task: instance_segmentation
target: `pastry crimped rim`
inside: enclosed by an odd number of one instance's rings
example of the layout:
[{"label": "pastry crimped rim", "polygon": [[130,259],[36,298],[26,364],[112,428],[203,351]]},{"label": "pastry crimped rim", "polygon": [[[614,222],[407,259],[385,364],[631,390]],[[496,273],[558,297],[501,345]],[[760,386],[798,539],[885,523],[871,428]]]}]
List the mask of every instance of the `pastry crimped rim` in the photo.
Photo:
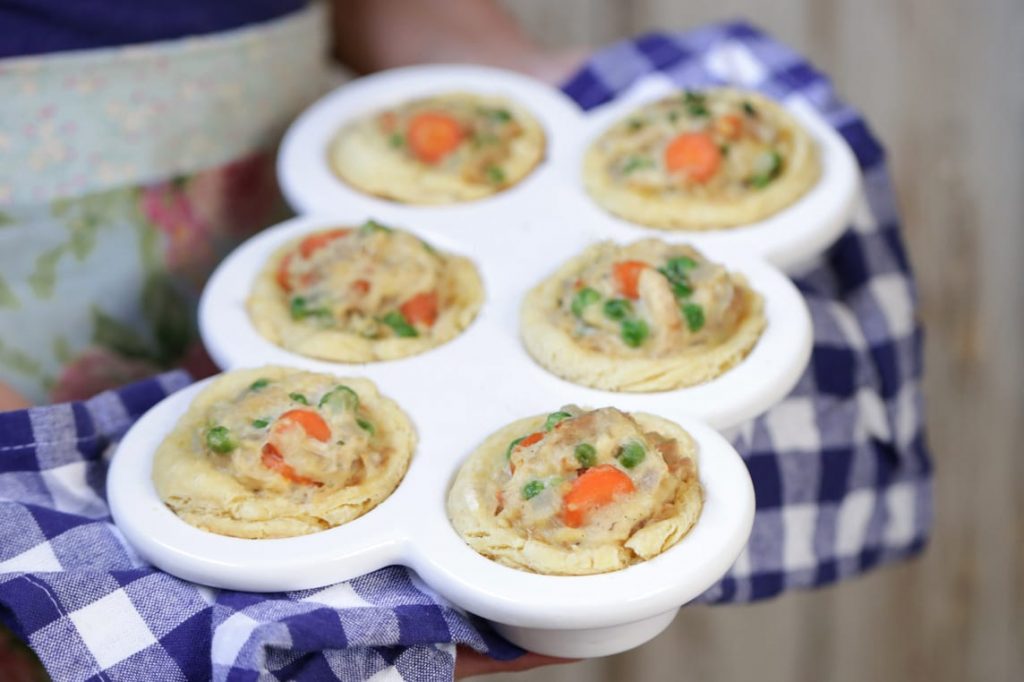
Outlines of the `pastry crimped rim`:
[{"label": "pastry crimped rim", "polygon": [[361,404],[368,408],[377,429],[375,438],[386,438],[386,447],[390,449],[387,464],[379,476],[356,485],[312,490],[304,509],[281,496],[261,495],[248,489],[228,474],[217,470],[208,460],[199,438],[212,404],[238,395],[259,378],[279,380],[304,371],[284,367],[269,366],[258,368],[232,371],[216,378],[194,398],[187,411],[157,448],[153,463],[152,478],[159,497],[182,520],[200,529],[223,535],[251,539],[292,537],[320,531],[346,523],[369,512],[392,494],[406,474],[418,439],[410,419],[394,401],[380,394],[373,382],[363,378],[333,377],[358,393]]},{"label": "pastry crimped rim", "polygon": [[657,358],[634,356],[628,353],[610,355],[580,345],[571,334],[552,321],[552,315],[562,314],[558,303],[563,283],[593,261],[595,253],[609,242],[600,242],[589,247],[568,261],[551,276],[532,289],[524,298],[520,312],[521,336],[528,353],[545,369],[571,382],[599,389],[626,392],[651,392],[677,389],[709,381],[741,362],[757,343],[766,325],[763,298],[748,286],[746,278],[737,273],[729,272],[731,279],[746,298],[746,315],[731,335],[721,343],[705,348],[688,350],[676,355]]},{"label": "pastry crimped rim", "polygon": [[[470,547],[485,557],[512,568],[550,575],[587,575],[615,571],[652,558],[672,547],[689,532],[699,517],[703,504],[703,492],[699,479],[699,471],[677,488],[674,515],[645,526],[635,532],[622,546],[565,549],[528,537],[500,524],[491,511],[496,487],[494,474],[506,465],[505,453],[509,443],[515,438],[542,428],[548,415],[538,415],[515,421],[492,434],[469,455],[458,471],[447,498],[447,512],[454,529]],[[646,432],[652,431],[680,442],[681,454],[698,464],[698,453],[694,440],[682,427],[666,419],[645,413],[630,413]]]},{"label": "pastry crimped rim", "polygon": [[709,230],[733,227],[762,220],[784,209],[800,198],[818,181],[821,172],[818,145],[795,117],[777,102],[756,92],[731,88],[711,88],[704,91],[715,96],[748,100],[792,135],[793,147],[791,154],[786,158],[783,172],[765,188],[750,191],[739,200],[729,199],[712,200],[682,196],[670,198],[643,196],[614,182],[607,170],[609,156],[600,150],[597,143],[611,132],[613,128],[650,104],[660,102],[663,98],[637,108],[630,115],[622,117],[589,144],[583,163],[583,183],[591,199],[607,211],[628,221],[659,229],[676,230]]},{"label": "pastry crimped rim", "polygon": [[[445,204],[476,200],[502,192],[516,185],[532,173],[545,158],[547,151],[547,137],[541,124],[529,110],[512,99],[503,96],[481,95],[464,92],[439,93],[434,97],[468,99],[481,106],[499,106],[513,112],[516,120],[523,128],[524,134],[512,143],[510,156],[502,165],[506,181],[500,184],[469,182],[450,174],[434,172],[432,167],[394,155],[385,136],[376,129],[375,116],[380,109],[358,117],[345,124],[332,139],[326,152],[329,166],[334,174],[356,190],[373,196],[408,204]],[[418,99],[429,99],[431,95],[396,103],[397,108]]]},{"label": "pastry crimped rim", "polygon": [[277,282],[276,273],[282,259],[312,232],[289,241],[274,251],[255,279],[246,306],[252,324],[259,334],[278,346],[308,357],[339,362],[367,362],[391,360],[416,355],[444,344],[458,336],[473,322],[484,301],[483,282],[473,262],[464,257],[436,250],[444,260],[442,272],[443,290],[453,292],[453,299],[439,306],[438,317],[428,331],[412,338],[395,337],[376,340],[366,338],[354,333],[329,329],[320,329],[292,318],[289,307]]}]

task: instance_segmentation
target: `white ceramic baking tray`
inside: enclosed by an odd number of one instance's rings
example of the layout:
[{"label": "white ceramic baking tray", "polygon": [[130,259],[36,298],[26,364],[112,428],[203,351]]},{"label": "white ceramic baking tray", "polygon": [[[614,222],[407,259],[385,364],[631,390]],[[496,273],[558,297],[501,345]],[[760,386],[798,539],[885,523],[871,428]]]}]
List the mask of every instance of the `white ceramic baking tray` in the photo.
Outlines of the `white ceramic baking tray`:
[{"label": "white ceramic baking tray", "polygon": [[[660,393],[628,394],[588,389],[560,379],[534,363],[519,342],[518,308],[526,291],[601,234],[511,213],[487,221],[429,213],[412,225],[399,225],[441,249],[471,256],[485,281],[485,303],[477,319],[457,339],[420,355],[395,361],[349,365],[314,360],[277,347],[256,333],[244,306],[254,278],[276,248],[303,234],[335,226],[359,224],[366,216],[300,216],[261,233],[234,251],[210,278],[200,305],[200,326],[205,343],[216,362],[225,369],[280,364],[370,379],[411,414],[421,438],[415,463],[399,491],[367,517],[331,531],[295,540],[295,551],[271,551],[273,562],[261,561],[263,540],[245,554],[233,548],[243,542],[208,535],[182,524],[155,499],[153,517],[132,516],[127,524],[147,524],[135,534],[155,546],[139,549],[167,571],[202,582],[253,590],[274,590],[334,582],[391,562],[412,566],[428,584],[456,604],[493,621],[501,634],[530,650],[562,656],[601,656],[639,645],[666,627],[677,608],[721,577],[745,543],[753,507],[748,473],[730,446],[696,416],[722,427],[732,426],[763,411],[790,391],[808,362],[812,336],[808,310],[794,285],[773,267],[753,257],[708,249],[709,256],[744,274],[765,299],[767,327],[751,354],[735,368],[701,386]],[[550,412],[567,403],[649,412],[676,420],[697,437],[701,450],[700,472],[710,501],[689,541],[662,558],[607,576],[556,578],[510,570],[477,555],[451,530],[442,505],[454,470],[475,445],[503,425],[527,415]],[[242,573],[233,562],[225,572],[213,571],[234,555],[253,565]],[[138,487],[149,466],[141,463],[125,489]],[[139,446],[141,453],[151,450],[158,438]]]},{"label": "white ceramic baking tray", "polygon": [[[396,493],[364,517],[323,533],[282,540],[242,540],[206,533],[183,523],[158,500],[151,481],[152,453],[197,392],[197,385],[170,397],[137,423],[123,441],[112,463],[107,487],[114,520],[142,556],[169,573],[212,586],[258,591],[276,591],[329,585],[395,562],[411,567],[433,588],[454,603],[488,619],[512,641],[534,651],[563,656],[597,656],[625,650],[650,639],[668,625],[677,609],[723,576],[749,537],[754,507],[750,477],[735,451],[712,428],[731,427],[764,411],[790,391],[809,361],[812,333],[807,307],[793,284],[773,266],[731,243],[704,242],[692,233],[650,231],[622,224],[584,203],[562,173],[576,167],[588,120],[561,93],[521,76],[477,67],[417,67],[363,79],[336,91],[307,111],[288,132],[279,162],[280,181],[291,203],[308,213],[257,235],[231,254],[209,280],[200,305],[200,330],[215,361],[225,370],[274,363],[370,379],[409,413],[421,438],[409,472]],[[443,505],[452,476],[466,456],[490,433],[523,416],[551,412],[566,403],[649,412],[677,421],[697,438],[706,503],[697,525],[683,541],[656,559],[611,574],[581,577],[542,576],[505,568],[478,555],[461,541],[447,520]],[[647,236],[697,244],[709,256],[744,274],[765,299],[768,327],[749,357],[719,378],[696,387],[654,394],[613,393],[581,387],[558,378],[534,363],[519,343],[519,307],[524,293],[596,239],[632,240]],[[369,217],[415,233],[437,247],[471,257],[483,277],[487,296],[479,316],[459,338],[421,355],[390,362],[350,365],[312,360],[274,346],[254,331],[244,306],[254,277],[274,250],[295,236],[331,226],[361,223]],[[548,159],[518,186],[491,198],[451,206],[410,207],[359,194],[334,178],[326,164],[326,144],[345,118],[417,95],[462,89],[508,94],[530,107],[549,133]]]},{"label": "white ceramic baking tray", "polygon": [[[632,223],[605,212],[586,195],[581,178],[582,158],[591,141],[611,124],[638,107],[679,88],[659,72],[648,75],[610,103],[584,113],[559,90],[520,74],[478,66],[426,65],[393,70],[360,79],[339,88],[318,101],[293,123],[283,141],[278,161],[278,175],[285,197],[298,213],[327,213],[356,210],[387,220],[413,222],[426,214],[475,217],[483,221],[509,212],[569,221],[578,229],[598,228],[602,234],[624,240],[669,234],[682,236],[697,244],[752,252],[787,270],[796,270],[831,245],[845,229],[861,183],[857,164],[849,146],[799,93],[781,101],[805,126],[818,143],[822,167],[820,181],[793,205],[763,220],[739,227],[706,231],[662,231]],[[465,203],[426,207],[402,204],[361,193],[340,180],[329,168],[327,150],[332,138],[346,121],[384,107],[427,94],[463,90],[508,96],[531,109],[547,132],[548,146],[547,160],[521,183],[493,197]],[[742,84],[751,82],[751,75],[740,60],[718,65],[718,76]]]},{"label": "white ceramic baking tray", "polygon": [[[736,559],[749,537],[754,511],[753,488],[746,468],[736,451],[717,433],[669,403],[658,413],[679,423],[697,440],[699,454],[699,473],[705,494],[704,508],[695,526],[679,543],[652,560],[613,573],[579,577],[544,576],[508,568],[484,558],[467,546],[452,528],[444,511],[448,488],[460,463],[486,436],[515,418],[556,409],[559,404],[536,392],[526,397],[506,394],[502,386],[477,381],[469,370],[452,373],[448,364],[437,362],[438,381],[426,385],[391,377],[377,381],[381,391],[407,409],[418,431],[419,444],[406,476],[393,495],[363,517],[328,531],[288,539],[246,540],[209,533],[184,523],[160,501],[152,481],[153,453],[209,379],[171,395],[142,417],[122,439],[108,473],[107,490],[113,520],[142,558],[172,575],[209,586],[261,592],[304,589],[333,584],[391,564],[411,566],[427,585],[453,603],[491,621],[499,632],[522,647],[550,655],[577,657],[607,655],[639,645],[667,628],[678,608],[712,585]],[[445,390],[445,384],[460,385],[464,390]]]}]

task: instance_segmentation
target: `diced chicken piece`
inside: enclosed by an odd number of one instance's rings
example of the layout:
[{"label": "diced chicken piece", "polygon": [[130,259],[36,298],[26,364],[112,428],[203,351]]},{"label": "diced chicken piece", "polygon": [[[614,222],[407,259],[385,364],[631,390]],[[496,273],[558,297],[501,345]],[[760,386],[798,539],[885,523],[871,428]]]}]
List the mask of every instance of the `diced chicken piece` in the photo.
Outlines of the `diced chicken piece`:
[{"label": "diced chicken piece", "polygon": [[671,352],[673,348],[681,347],[685,343],[687,331],[675,297],[666,278],[655,270],[646,268],[640,275],[638,286],[640,299],[649,312],[652,330],[650,344],[650,352],[655,355]]}]

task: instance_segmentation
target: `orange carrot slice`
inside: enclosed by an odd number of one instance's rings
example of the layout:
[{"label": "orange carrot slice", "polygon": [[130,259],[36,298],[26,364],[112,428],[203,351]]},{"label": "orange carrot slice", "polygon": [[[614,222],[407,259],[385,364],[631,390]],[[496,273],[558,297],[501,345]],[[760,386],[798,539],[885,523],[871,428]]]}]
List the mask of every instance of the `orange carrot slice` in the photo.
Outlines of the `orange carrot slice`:
[{"label": "orange carrot slice", "polygon": [[632,481],[629,476],[613,465],[605,464],[588,469],[574,481],[570,489],[563,498],[562,520],[567,526],[575,528],[583,525],[589,512],[612,502],[618,497],[632,493],[635,489]]},{"label": "orange carrot slice", "polygon": [[[540,432],[536,432],[524,437],[517,443],[513,447],[512,452],[514,452],[521,448],[530,446],[540,441],[546,433],[542,431]],[[509,463],[510,470],[514,475],[516,468],[514,462],[510,460]]]},{"label": "orange carrot slice", "polygon": [[648,264],[642,261],[622,261],[613,264],[613,276],[620,291],[627,297],[631,299],[636,299],[639,297],[638,286],[638,282],[640,275],[644,269],[649,268]]},{"label": "orange carrot slice", "polygon": [[328,441],[331,437],[331,429],[321,416],[312,410],[300,409],[293,409],[284,413],[278,418],[278,422],[293,422],[299,425],[305,432],[310,437],[323,442]]},{"label": "orange carrot slice", "polygon": [[303,258],[308,258],[319,249],[325,246],[336,239],[346,236],[351,233],[351,229],[341,228],[313,234],[303,240],[299,246],[299,251]]},{"label": "orange carrot slice", "polygon": [[276,280],[279,286],[286,292],[290,292],[292,290],[289,269],[293,254],[288,252],[281,260],[278,267],[276,275]]},{"label": "orange carrot slice", "polygon": [[289,465],[285,462],[283,457],[274,445],[266,443],[261,452],[261,463],[268,468],[276,472],[285,478],[295,483],[304,485],[323,486],[321,482],[315,480],[299,474]]},{"label": "orange carrot slice", "polygon": [[463,131],[457,120],[445,114],[432,112],[424,112],[413,117],[409,124],[407,132],[407,141],[410,148],[417,158],[425,163],[433,164],[438,162],[457,147],[463,138]]},{"label": "orange carrot slice", "polygon": [[368,293],[371,287],[370,282],[364,279],[360,279],[352,282],[351,288],[357,293],[361,295]]},{"label": "orange carrot slice", "polygon": [[416,324],[421,323],[429,327],[433,325],[436,319],[438,311],[437,293],[432,291],[423,293],[417,294],[400,306],[400,311],[410,324]]},{"label": "orange carrot slice", "polygon": [[665,166],[671,172],[681,172],[694,182],[703,183],[710,179],[719,168],[721,161],[721,153],[718,147],[708,134],[698,132],[682,133],[671,141],[665,151]]},{"label": "orange carrot slice", "polygon": [[544,436],[544,432],[535,432],[525,437],[516,447],[516,449],[523,447],[527,447],[532,445],[540,441]]},{"label": "orange carrot slice", "polygon": [[714,125],[717,132],[727,138],[733,140],[737,139],[741,136],[743,124],[742,118],[735,114],[727,114],[717,118]]}]

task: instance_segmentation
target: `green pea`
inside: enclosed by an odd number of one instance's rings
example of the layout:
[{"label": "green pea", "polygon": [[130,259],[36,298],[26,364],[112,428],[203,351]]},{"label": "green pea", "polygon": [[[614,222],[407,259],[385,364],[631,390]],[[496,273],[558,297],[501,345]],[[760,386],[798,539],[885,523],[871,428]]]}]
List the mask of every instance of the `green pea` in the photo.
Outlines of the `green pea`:
[{"label": "green pea", "polygon": [[686,106],[688,112],[691,116],[700,117],[709,116],[710,113],[706,105],[706,98],[704,94],[695,92],[687,91],[684,95],[683,102]]},{"label": "green pea", "polygon": [[722,156],[728,156],[730,149],[730,145],[726,144],[723,144],[719,145],[719,150]]},{"label": "green pea", "polygon": [[591,445],[587,443],[580,443],[574,450],[574,455],[581,467],[586,468],[593,467],[596,463],[596,449]]},{"label": "green pea", "polygon": [[664,267],[658,270],[672,282],[687,284],[690,271],[698,267],[698,262],[692,258],[687,256],[674,257],[669,259]]},{"label": "green pea", "polygon": [[259,378],[250,385],[249,390],[256,391],[260,390],[266,387],[270,382],[270,380],[266,378]]},{"label": "green pea", "polygon": [[539,480],[532,480],[522,487],[522,494],[524,499],[529,500],[541,493],[545,487],[544,482]]},{"label": "green pea", "polygon": [[310,307],[309,303],[306,298],[300,296],[296,296],[291,299],[289,306],[292,319],[300,320],[310,317],[330,317],[331,313],[326,307]]},{"label": "green pea", "polygon": [[356,421],[357,425],[371,436],[374,436],[376,432],[375,426],[369,421],[365,419],[361,418],[357,418]]},{"label": "green pea", "polygon": [[506,109],[497,108],[499,109],[484,109],[483,112],[486,116],[494,121],[501,123],[505,123],[512,120],[512,114]]},{"label": "green pea", "polygon": [[291,317],[294,319],[304,319],[307,315],[307,302],[305,298],[300,296],[295,296],[290,301],[289,306]]},{"label": "green pea", "polygon": [[644,168],[654,168],[654,161],[646,157],[632,156],[627,159],[622,168],[622,174],[629,174]]},{"label": "green pea", "polygon": [[758,117],[758,111],[750,101],[744,100],[742,104],[742,109],[748,116],[753,117]]},{"label": "green pea", "polygon": [[759,157],[755,163],[758,172],[750,178],[749,183],[754,187],[759,189],[765,187],[777,178],[781,172],[782,168],[782,157],[776,150],[771,150]]},{"label": "green pea", "polygon": [[360,232],[363,234],[371,234],[376,232],[389,233],[393,232],[393,229],[373,219],[366,220],[360,228]]},{"label": "green pea", "polygon": [[507,448],[506,453],[506,460],[510,459],[512,453],[516,446],[526,438],[525,436],[514,439],[510,442]]},{"label": "green pea", "polygon": [[237,447],[237,443],[228,428],[223,426],[216,426],[209,429],[206,435],[206,442],[208,447],[215,452],[222,454],[226,454],[231,452]]},{"label": "green pea", "polygon": [[576,317],[582,317],[585,308],[599,301],[601,297],[597,291],[589,287],[585,287],[577,292],[574,297],[571,304],[571,310]]},{"label": "green pea", "polygon": [[400,133],[392,133],[389,138],[389,143],[392,148],[400,148],[404,146],[405,141],[404,136]]},{"label": "green pea", "polygon": [[398,337],[405,338],[413,338],[418,336],[417,330],[409,323],[401,312],[397,311],[392,311],[380,318],[380,321],[387,325]]},{"label": "green pea", "polygon": [[705,325],[705,316],[703,308],[699,304],[693,303],[685,303],[682,307],[682,312],[686,320],[688,328],[692,332],[697,332]]},{"label": "green pea", "polygon": [[549,415],[545,423],[545,431],[551,431],[559,422],[572,418],[573,415],[565,411],[557,411]]},{"label": "green pea", "polygon": [[686,298],[692,295],[693,289],[688,284],[680,283],[673,283],[672,286],[673,293],[676,298]]},{"label": "green pea", "polygon": [[638,465],[645,459],[646,453],[644,446],[636,441],[631,441],[622,447],[617,455],[619,462],[626,468],[631,469]]},{"label": "green pea", "polygon": [[309,405],[309,402],[305,395],[297,392],[289,393],[289,398],[294,401],[307,406]]},{"label": "green pea", "polygon": [[506,181],[506,176],[504,170],[497,166],[488,166],[485,171],[488,181],[494,184],[500,184]]},{"label": "green pea", "polygon": [[628,347],[636,348],[643,344],[649,335],[649,327],[645,321],[638,319],[627,319],[622,321],[620,330],[622,339]]},{"label": "green pea", "polygon": [[360,403],[358,395],[354,390],[344,385],[339,385],[322,396],[318,404],[319,409],[328,406],[339,410],[350,409],[354,411],[358,409]]},{"label": "green pea", "polygon": [[645,127],[646,123],[643,119],[637,118],[633,118],[628,121],[628,129],[631,131],[636,131],[640,130]]},{"label": "green pea", "polygon": [[609,319],[615,321],[620,321],[631,315],[633,311],[632,305],[629,300],[621,299],[611,299],[606,301],[603,307],[603,314]]},{"label": "green pea", "polygon": [[262,419],[256,419],[251,422],[252,426],[259,429],[266,428],[269,424],[269,420],[264,418]]}]

